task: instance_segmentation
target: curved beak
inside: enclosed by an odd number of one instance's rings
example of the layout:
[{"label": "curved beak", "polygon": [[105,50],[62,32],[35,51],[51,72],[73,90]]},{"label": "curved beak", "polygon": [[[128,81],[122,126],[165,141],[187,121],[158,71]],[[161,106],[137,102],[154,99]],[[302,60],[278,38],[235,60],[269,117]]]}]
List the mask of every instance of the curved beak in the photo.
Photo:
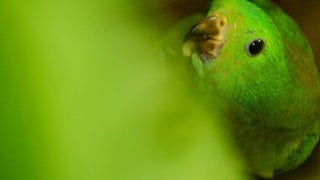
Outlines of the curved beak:
[{"label": "curved beak", "polygon": [[225,41],[225,33],[227,25],[227,21],[226,17],[219,15],[215,13],[210,16],[206,18],[201,20],[196,24],[190,28],[189,32],[185,35],[183,41],[184,43],[183,48],[183,52],[185,56],[191,56],[193,52],[196,52],[204,62],[206,62],[218,57],[218,55]]}]

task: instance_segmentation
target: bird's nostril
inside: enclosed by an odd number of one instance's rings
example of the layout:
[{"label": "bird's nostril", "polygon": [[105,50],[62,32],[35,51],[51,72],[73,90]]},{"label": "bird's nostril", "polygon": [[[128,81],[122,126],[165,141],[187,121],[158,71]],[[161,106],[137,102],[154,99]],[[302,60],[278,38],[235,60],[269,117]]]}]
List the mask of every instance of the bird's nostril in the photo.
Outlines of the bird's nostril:
[{"label": "bird's nostril", "polygon": [[226,24],[225,20],[220,20],[219,25],[222,27],[226,25]]}]

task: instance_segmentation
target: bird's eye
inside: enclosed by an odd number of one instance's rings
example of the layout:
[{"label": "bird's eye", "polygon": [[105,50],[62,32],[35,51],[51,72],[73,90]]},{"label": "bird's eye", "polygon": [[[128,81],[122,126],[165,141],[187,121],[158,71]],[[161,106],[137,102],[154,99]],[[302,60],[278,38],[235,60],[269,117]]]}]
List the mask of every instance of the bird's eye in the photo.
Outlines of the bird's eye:
[{"label": "bird's eye", "polygon": [[255,56],[262,52],[262,51],[264,48],[265,44],[263,40],[261,39],[256,39],[246,45],[246,53],[251,56]]}]

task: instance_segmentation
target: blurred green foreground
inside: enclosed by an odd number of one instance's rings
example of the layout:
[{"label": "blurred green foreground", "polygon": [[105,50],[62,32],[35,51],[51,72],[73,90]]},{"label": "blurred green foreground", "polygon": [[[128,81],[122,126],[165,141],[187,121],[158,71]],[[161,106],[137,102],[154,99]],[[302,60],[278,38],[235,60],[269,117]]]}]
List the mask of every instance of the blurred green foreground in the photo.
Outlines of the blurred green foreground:
[{"label": "blurred green foreground", "polygon": [[0,179],[5,180],[73,180],[120,179],[154,180],[161,179],[166,180],[207,179],[240,180],[245,178],[231,145],[217,115],[212,111],[207,113],[190,89],[184,70],[170,60],[159,59],[155,44],[162,31],[150,24],[155,24],[145,17],[136,2],[127,0],[101,1],[42,1],[38,0],[24,1],[2,0],[0,4],[1,41],[0,56]]}]

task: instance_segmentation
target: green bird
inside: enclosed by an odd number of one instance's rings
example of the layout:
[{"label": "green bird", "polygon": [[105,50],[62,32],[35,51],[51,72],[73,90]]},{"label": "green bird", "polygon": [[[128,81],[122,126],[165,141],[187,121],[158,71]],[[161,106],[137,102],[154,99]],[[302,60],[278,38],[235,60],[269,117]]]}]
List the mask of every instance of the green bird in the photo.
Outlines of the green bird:
[{"label": "green bird", "polygon": [[197,84],[205,98],[208,102],[217,100],[226,108],[227,118],[231,128],[235,143],[246,162],[249,171],[263,177],[272,177],[277,174],[296,168],[300,164],[310,155],[319,138],[320,106],[320,82],[319,75],[309,43],[295,22],[270,0],[213,0],[206,17],[200,20],[186,32],[182,47],[183,54],[189,58],[195,72]]}]

